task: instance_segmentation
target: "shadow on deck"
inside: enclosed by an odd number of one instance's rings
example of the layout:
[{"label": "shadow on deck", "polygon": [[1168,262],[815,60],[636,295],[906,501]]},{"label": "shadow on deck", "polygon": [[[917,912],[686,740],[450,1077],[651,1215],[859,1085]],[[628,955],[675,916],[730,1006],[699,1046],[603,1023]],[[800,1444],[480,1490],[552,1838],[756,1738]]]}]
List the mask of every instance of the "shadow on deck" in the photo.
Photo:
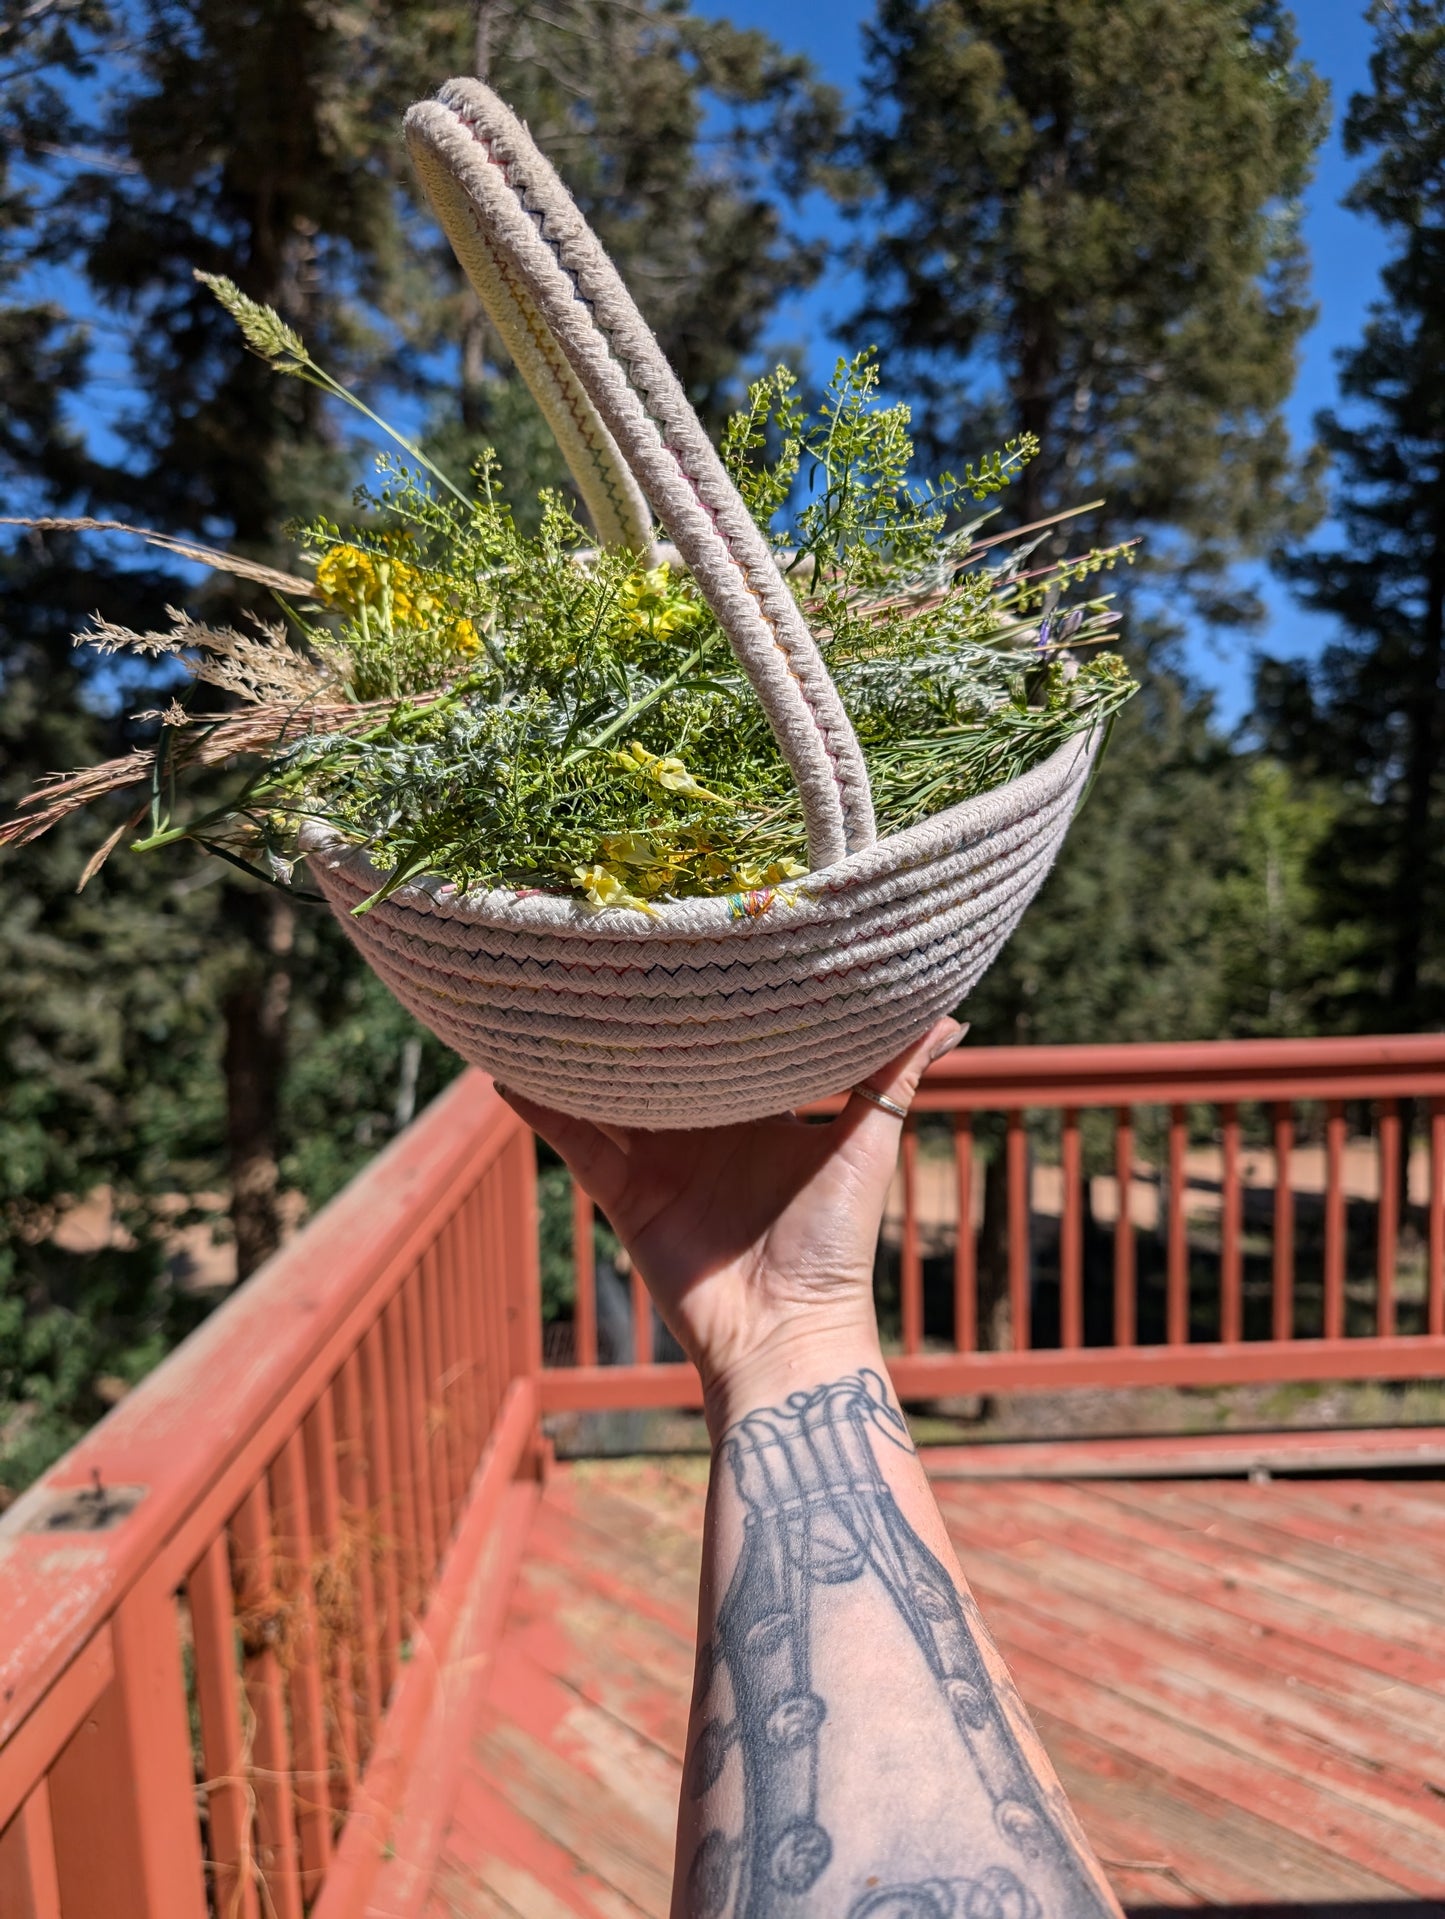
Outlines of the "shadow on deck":
[{"label": "shadow on deck", "polygon": [[[935,1486],[960,1556],[1060,1773],[1124,1903],[1135,1916],[1206,1905],[1248,1919],[1436,1919],[1445,1908],[1445,1484],[1433,1479],[989,1479],[952,1477],[946,1455],[934,1468]],[[537,1508],[427,1909],[428,1919],[667,1919],[674,1822],[690,1686],[705,1462],[675,1459],[580,1463],[555,1469]]]}]

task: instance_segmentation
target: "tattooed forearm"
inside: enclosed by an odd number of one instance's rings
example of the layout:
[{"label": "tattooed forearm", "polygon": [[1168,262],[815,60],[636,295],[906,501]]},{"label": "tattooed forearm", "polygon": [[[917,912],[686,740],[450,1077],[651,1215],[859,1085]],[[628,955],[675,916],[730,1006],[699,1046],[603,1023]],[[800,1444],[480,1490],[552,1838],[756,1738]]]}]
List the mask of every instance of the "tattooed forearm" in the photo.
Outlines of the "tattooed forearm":
[{"label": "tattooed forearm", "polygon": [[686,1878],[686,1919],[1080,1919],[1113,1914],[1058,1787],[1024,1747],[1028,1729],[983,1655],[977,1615],[902,1511],[881,1464],[890,1449],[912,1454],[906,1428],[879,1375],[865,1371],[751,1413],[728,1431],[722,1443],[723,1497],[741,1500],[743,1544],[700,1663],[686,1791],[695,1803],[696,1838]]}]

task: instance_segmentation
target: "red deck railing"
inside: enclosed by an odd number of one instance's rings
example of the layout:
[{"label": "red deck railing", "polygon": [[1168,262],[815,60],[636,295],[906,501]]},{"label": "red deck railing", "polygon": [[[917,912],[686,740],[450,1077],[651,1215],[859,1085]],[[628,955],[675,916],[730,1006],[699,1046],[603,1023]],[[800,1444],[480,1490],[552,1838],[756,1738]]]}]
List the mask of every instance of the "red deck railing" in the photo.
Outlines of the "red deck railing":
[{"label": "red deck railing", "polygon": [[[534,1142],[481,1076],[470,1073],[0,1520],[0,1911],[6,1919],[340,1919],[420,1910],[462,1742],[539,1486],[545,1410],[696,1403],[690,1368],[655,1362],[651,1311],[637,1279],[619,1290],[632,1309],[622,1364],[602,1364],[591,1208],[578,1199],[571,1365],[543,1367]],[[906,1134],[883,1291],[902,1396],[1088,1384],[1437,1375],[1445,1368],[1445,1037],[1307,1043],[968,1051],[932,1070]],[[991,1285],[1006,1304],[1006,1349],[980,1351]]]},{"label": "red deck railing", "polygon": [[[1445,1332],[1445,1035],[1356,1039],[960,1050],[929,1071],[903,1136],[895,1269],[887,1272],[898,1351],[890,1369],[902,1397],[1108,1385],[1198,1385],[1329,1378],[1409,1377],[1439,1369]],[[542,1373],[544,1411],[698,1404],[698,1382],[690,1366],[653,1362],[653,1324],[639,1280],[631,1278],[631,1363],[600,1365],[591,1206],[575,1196],[576,1298],[572,1363]],[[922,1154],[931,1146],[950,1161],[945,1284],[926,1289],[918,1200]],[[1004,1349],[986,1351],[980,1312],[984,1194],[1004,1213],[993,1245]],[[1405,1197],[1413,1254],[1409,1302],[1400,1300],[1402,1170],[1408,1151],[1414,1203]],[[1055,1191],[1046,1260],[1037,1256],[1042,1172]],[[1089,1199],[1102,1185],[1113,1214],[1102,1231]],[[1136,1199],[1150,1200],[1158,1224],[1144,1232],[1134,1219]],[[1268,1197],[1267,1217],[1246,1219],[1246,1200]],[[1362,1224],[1372,1232],[1364,1257],[1357,1242]]]},{"label": "red deck railing", "polygon": [[0,1525],[0,1914],[12,1919],[293,1919],[361,1914],[370,1898],[400,1914],[419,1893],[392,1841],[398,1819],[424,1825],[448,1730],[466,1722],[483,1550],[516,1554],[538,1450],[539,1310],[533,1140],[481,1077],[469,1074],[7,1513]]}]

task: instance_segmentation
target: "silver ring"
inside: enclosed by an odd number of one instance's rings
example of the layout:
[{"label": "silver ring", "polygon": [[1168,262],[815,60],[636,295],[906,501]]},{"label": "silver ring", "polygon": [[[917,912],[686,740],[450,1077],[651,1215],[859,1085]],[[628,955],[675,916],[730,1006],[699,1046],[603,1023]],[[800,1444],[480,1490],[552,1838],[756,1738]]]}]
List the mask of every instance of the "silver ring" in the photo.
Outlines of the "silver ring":
[{"label": "silver ring", "polygon": [[901,1120],[906,1120],[909,1116],[908,1109],[865,1084],[860,1084],[852,1088],[853,1092],[889,1114]]}]

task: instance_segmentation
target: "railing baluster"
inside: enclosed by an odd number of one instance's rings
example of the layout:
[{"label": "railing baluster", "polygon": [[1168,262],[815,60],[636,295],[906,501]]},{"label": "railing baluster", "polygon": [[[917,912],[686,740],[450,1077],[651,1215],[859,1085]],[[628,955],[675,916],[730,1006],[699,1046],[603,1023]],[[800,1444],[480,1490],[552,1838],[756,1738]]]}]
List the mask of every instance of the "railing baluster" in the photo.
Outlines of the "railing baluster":
[{"label": "railing baluster", "polygon": [[413,1459],[420,1584],[423,1594],[430,1582],[438,1560],[439,1544],[436,1534],[436,1508],[432,1492],[431,1455],[431,1409],[428,1395],[426,1348],[421,1314],[422,1266],[420,1262],[402,1281],[399,1299],[405,1336],[407,1394],[407,1427]]},{"label": "railing baluster", "polygon": [[303,1892],[309,1897],[319,1890],[332,1850],[330,1766],[326,1726],[327,1719],[315,1600],[313,1550],[303,1435],[298,1429],[284,1442],[269,1472],[279,1584],[287,1621],[286,1687],[292,1738],[296,1820],[300,1849]]},{"label": "railing baluster", "polygon": [[1067,1107],[1062,1116],[1061,1156],[1062,1195],[1060,1234],[1060,1326],[1062,1347],[1074,1350],[1083,1345],[1082,1161],[1078,1111]]},{"label": "railing baluster", "polygon": [[[504,1233],[506,1292],[509,1315],[509,1338],[506,1356],[506,1379],[538,1378],[542,1370],[541,1283],[536,1184],[536,1156],[534,1139],[523,1127],[510,1137],[497,1162],[505,1175],[505,1186],[500,1196]],[[534,1466],[542,1459],[539,1447],[533,1447],[527,1456]]]},{"label": "railing baluster", "polygon": [[192,1623],[195,1681],[200,1726],[209,1834],[208,1851],[215,1911],[229,1919],[260,1919],[252,1830],[251,1793],[247,1770],[246,1744],[239,1707],[232,1577],[227,1539],[224,1534],[216,1538],[187,1581],[187,1594]]},{"label": "railing baluster", "polygon": [[1345,1113],[1343,1101],[1332,1100],[1327,1103],[1323,1331],[1326,1338],[1337,1339],[1343,1337],[1345,1326],[1346,1206],[1344,1185]]},{"label": "railing baluster", "polygon": [[496,1255],[497,1233],[494,1216],[493,1177],[490,1169],[479,1185],[477,1196],[477,1231],[476,1278],[473,1304],[477,1322],[485,1430],[490,1432],[500,1401],[505,1331],[505,1299]]},{"label": "railing baluster", "polygon": [[652,1364],[654,1355],[652,1303],[650,1295],[640,1272],[634,1264],[630,1271],[630,1303],[633,1337],[633,1355],[635,1363],[642,1365]]},{"label": "railing baluster", "polygon": [[355,1581],[358,1650],[360,1658],[358,1752],[363,1764],[374,1741],[383,1706],[383,1690],[376,1594],[376,1560],[378,1556],[376,1490],[371,1481],[363,1411],[362,1356],[354,1350],[343,1363],[336,1381],[340,1428],[338,1462],[342,1527],[350,1538]]},{"label": "railing baluster", "polygon": [[205,1919],[206,1897],[199,1829],[195,1814],[195,1779],[176,1597],[152,1567],[121,1601],[110,1620],[114,1675],[50,1770],[50,1807],[61,1908],[67,1919]]},{"label": "railing baluster", "polygon": [[1220,1339],[1227,1344],[1237,1344],[1243,1339],[1242,1287],[1242,1229],[1243,1201],[1240,1173],[1240,1126],[1237,1106],[1227,1102],[1221,1109],[1223,1180],[1221,1227],[1221,1278]]},{"label": "railing baluster", "polygon": [[1132,1215],[1134,1137],[1132,1108],[1120,1107],[1116,1114],[1115,1147],[1116,1214],[1114,1245],[1114,1341],[1116,1346],[1127,1349],[1137,1342],[1137,1279],[1135,1230]]},{"label": "railing baluster", "polygon": [[1436,1099],[1431,1104],[1429,1142],[1429,1220],[1427,1236],[1427,1332],[1437,1336],[1445,1334],[1445,1100]]},{"label": "railing baluster", "polygon": [[357,1641],[355,1543],[344,1538],[341,1506],[334,1382],[327,1385],[302,1424],[311,1535],[310,1578],[316,1601],[318,1626],[317,1667],[327,1704],[329,1776],[332,1782],[331,1798],[338,1812],[345,1810],[353,1797],[359,1762],[353,1648]]},{"label": "railing baluster", "polygon": [[294,1814],[292,1764],[275,1627],[283,1602],[276,1589],[269,1497],[263,1481],[246,1496],[231,1523],[237,1579],[237,1604],[242,1635],[244,1684],[251,1722],[250,1784],[255,1800],[256,1856],[266,1889],[265,1908],[278,1919],[301,1919],[302,1907]]},{"label": "railing baluster", "polygon": [[594,1209],[590,1198],[575,1177],[572,1182],[572,1240],[575,1292],[574,1307],[574,1362],[581,1366],[597,1365],[596,1281],[594,1232]]},{"label": "railing baluster", "polygon": [[436,1298],[437,1322],[448,1416],[449,1507],[453,1527],[461,1512],[473,1460],[470,1438],[471,1417],[466,1364],[456,1310],[456,1278],[464,1216],[463,1201],[446,1222],[438,1240]]},{"label": "railing baluster", "polygon": [[1169,1203],[1166,1272],[1166,1338],[1170,1345],[1185,1345],[1189,1339],[1189,1250],[1186,1208],[1187,1170],[1187,1118],[1185,1108],[1177,1104],[1170,1107],[1168,1135]]},{"label": "railing baluster", "polygon": [[[0,1836],[0,1912],[7,1919],[62,1919],[62,1912],[47,1778],[42,1775]],[[240,1914],[237,1919],[250,1919],[250,1915]]]},{"label": "railing baluster", "polygon": [[380,1615],[379,1650],[383,1702],[394,1680],[397,1655],[405,1630],[403,1621],[406,1551],[390,1418],[391,1396],[387,1378],[384,1321],[380,1316],[367,1331],[361,1346],[366,1441],[372,1511],[377,1527],[377,1596]]},{"label": "railing baluster", "polygon": [[900,1293],[902,1350],[907,1355],[917,1354],[922,1348],[923,1322],[922,1272],[917,1219],[917,1171],[918,1143],[916,1122],[911,1118],[904,1123],[899,1153],[903,1206],[900,1269]]},{"label": "railing baluster", "polygon": [[1381,1338],[1393,1336],[1396,1321],[1394,1292],[1397,1252],[1401,1137],[1398,1101],[1392,1098],[1381,1101],[1379,1111],[1377,1245],[1377,1300],[1376,1331]]},{"label": "railing baluster", "polygon": [[438,1300],[440,1245],[440,1234],[422,1257],[418,1290],[418,1308],[421,1322],[426,1404],[428,1474],[432,1491],[434,1528],[438,1559],[443,1554],[452,1532],[452,1454],[454,1446],[451,1397],[447,1385],[448,1370],[444,1360],[440,1333]]},{"label": "railing baluster", "polygon": [[1289,1104],[1281,1103],[1273,1109],[1273,1146],[1275,1170],[1274,1205],[1274,1235],[1272,1281],[1272,1336],[1277,1341],[1288,1341],[1293,1337],[1294,1291],[1294,1198],[1292,1183],[1293,1113]]},{"label": "railing baluster", "polygon": [[474,1305],[479,1265],[479,1213],[475,1188],[467,1196],[458,1212],[453,1279],[453,1302],[464,1412],[463,1427],[466,1448],[463,1498],[465,1502],[483,1447],[487,1431]]},{"label": "railing baluster", "polygon": [[422,1606],[427,1574],[423,1571],[417,1476],[413,1440],[403,1308],[399,1292],[385,1307],[380,1324],[381,1345],[387,1373],[387,1421],[390,1444],[398,1542],[398,1564],[402,1610],[398,1622],[398,1647],[409,1637]]},{"label": "railing baluster", "polygon": [[1028,1143],[1023,1110],[1015,1109],[1007,1117],[1006,1148],[1008,1223],[1008,1280],[1013,1349],[1026,1352],[1031,1344],[1031,1307],[1030,1264],[1031,1203]]},{"label": "railing baluster", "polygon": [[479,1181],[474,1196],[476,1228],[472,1305],[475,1322],[484,1435],[491,1431],[500,1404],[498,1327],[505,1328],[506,1306],[494,1249],[493,1169],[486,1170]]},{"label": "railing baluster", "polygon": [[957,1224],[954,1263],[954,1342],[957,1351],[967,1353],[977,1350],[977,1276],[973,1197],[974,1163],[972,1115],[964,1112],[954,1114],[953,1133],[955,1167]]}]

